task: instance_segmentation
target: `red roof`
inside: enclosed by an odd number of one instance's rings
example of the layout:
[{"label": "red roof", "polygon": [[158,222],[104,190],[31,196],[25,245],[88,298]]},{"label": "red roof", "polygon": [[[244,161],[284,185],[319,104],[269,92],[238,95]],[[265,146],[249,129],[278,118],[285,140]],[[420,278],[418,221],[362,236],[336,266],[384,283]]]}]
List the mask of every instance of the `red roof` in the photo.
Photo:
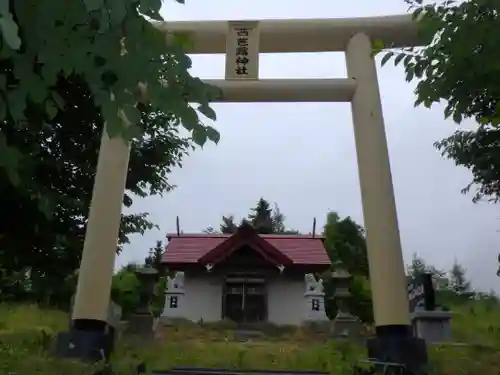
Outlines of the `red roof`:
[{"label": "red roof", "polygon": [[253,230],[244,225],[233,235],[218,234],[172,234],[166,235],[169,241],[161,262],[166,265],[173,264],[201,264],[216,263],[224,259],[234,251],[245,245],[249,245],[272,263],[286,265],[314,265],[329,266],[331,262],[324,247],[323,238],[319,237],[296,235],[281,235],[277,234],[265,235],[258,234]]}]

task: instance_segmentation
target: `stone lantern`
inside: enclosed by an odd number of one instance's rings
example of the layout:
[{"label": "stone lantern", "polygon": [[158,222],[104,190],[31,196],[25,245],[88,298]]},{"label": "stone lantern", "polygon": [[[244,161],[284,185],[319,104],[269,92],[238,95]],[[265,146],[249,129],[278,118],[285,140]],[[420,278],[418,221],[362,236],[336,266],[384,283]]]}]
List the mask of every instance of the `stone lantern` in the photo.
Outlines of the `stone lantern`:
[{"label": "stone lantern", "polygon": [[139,301],[138,305],[135,310],[135,314],[151,314],[150,306],[154,293],[156,284],[159,276],[158,272],[155,268],[144,267],[135,269],[135,274],[139,282]]},{"label": "stone lantern", "polygon": [[157,270],[153,268],[144,267],[135,269],[135,274],[139,282],[139,302],[133,314],[131,315],[128,329],[129,333],[149,337],[153,336],[154,317],[151,311],[151,303],[154,293],[157,280],[159,275]]},{"label": "stone lantern", "polygon": [[337,268],[332,274],[332,278],[335,286],[334,298],[337,309],[337,313],[333,321],[332,328],[332,333],[333,337],[344,338],[356,338],[360,337],[362,325],[359,319],[349,312],[348,303],[351,297],[351,294],[349,290],[349,284],[353,277],[348,272],[341,268]]}]

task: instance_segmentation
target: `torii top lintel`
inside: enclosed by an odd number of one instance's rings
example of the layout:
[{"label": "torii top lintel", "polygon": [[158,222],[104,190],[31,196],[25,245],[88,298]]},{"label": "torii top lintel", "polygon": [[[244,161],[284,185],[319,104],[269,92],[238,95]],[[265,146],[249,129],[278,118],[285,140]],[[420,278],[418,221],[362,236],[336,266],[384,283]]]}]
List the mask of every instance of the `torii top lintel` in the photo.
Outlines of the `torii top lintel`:
[{"label": "torii top lintel", "polygon": [[[328,19],[272,20],[258,21],[260,38],[259,53],[276,53],[331,52],[344,51],[348,41],[354,35],[358,33],[366,33],[372,40],[381,41],[387,46],[395,47],[416,46],[421,45],[422,41],[418,33],[417,21],[413,20],[411,14],[374,17]],[[179,21],[156,23],[157,27],[166,32],[177,32],[189,34],[192,40],[192,47],[186,50],[191,54],[221,54],[226,52],[226,36],[228,29],[228,21]]]}]

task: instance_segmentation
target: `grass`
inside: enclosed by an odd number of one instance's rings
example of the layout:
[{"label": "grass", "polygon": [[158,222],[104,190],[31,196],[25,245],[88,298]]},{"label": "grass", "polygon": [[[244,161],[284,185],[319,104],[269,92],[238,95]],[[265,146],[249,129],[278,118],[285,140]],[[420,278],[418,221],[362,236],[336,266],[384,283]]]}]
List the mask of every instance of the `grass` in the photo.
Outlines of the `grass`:
[{"label": "grass", "polygon": [[[153,342],[140,342],[125,336],[119,341],[114,362],[117,369],[124,374],[132,374],[137,364],[143,359],[150,369],[167,369],[174,366],[197,366],[231,368],[315,370],[327,371],[334,374],[350,374],[353,363],[366,356],[363,347],[349,343],[318,340],[301,330],[280,339],[255,341],[243,343],[232,340],[231,335],[214,335],[213,331],[196,327],[183,326],[176,328],[165,328],[161,338]],[[67,375],[92,373],[95,369],[74,361],[62,361],[52,358],[49,351],[54,333],[67,328],[68,316],[60,311],[42,310],[35,306],[0,306],[0,374],[18,375],[29,375],[35,373],[42,375]],[[429,347],[432,373],[438,375],[498,375],[500,367],[500,307],[485,301],[471,301],[454,309],[453,329],[456,341],[469,344],[460,346],[444,345]]]}]

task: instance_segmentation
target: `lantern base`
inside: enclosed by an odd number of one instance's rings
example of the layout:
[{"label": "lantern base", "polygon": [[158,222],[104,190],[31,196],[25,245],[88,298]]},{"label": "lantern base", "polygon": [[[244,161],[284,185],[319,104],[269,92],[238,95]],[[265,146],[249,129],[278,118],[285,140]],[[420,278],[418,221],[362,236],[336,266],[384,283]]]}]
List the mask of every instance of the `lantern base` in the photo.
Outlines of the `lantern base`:
[{"label": "lantern base", "polygon": [[72,321],[71,327],[68,332],[62,332],[58,333],[56,341],[56,348],[55,353],[58,358],[68,358],[77,359],[90,362],[95,362],[104,361],[105,363],[109,362],[114,346],[114,329],[111,329],[105,321],[90,319],[77,319]]},{"label": "lantern base", "polygon": [[376,326],[376,337],[367,340],[366,344],[370,360],[377,370],[377,367],[384,368],[387,364],[400,365],[404,369],[402,373],[406,375],[415,375],[413,374],[425,375],[429,373],[427,367],[428,361],[427,350],[425,340],[413,336],[411,326],[403,325]]},{"label": "lantern base", "polygon": [[339,312],[333,320],[331,324],[331,333],[333,338],[344,338],[357,339],[361,338],[362,326],[362,322],[356,317],[348,313]]},{"label": "lantern base", "polygon": [[154,338],[154,318],[152,314],[147,314],[135,313],[130,316],[129,321],[129,325],[127,329],[127,333],[132,335],[139,336],[146,338]]}]

